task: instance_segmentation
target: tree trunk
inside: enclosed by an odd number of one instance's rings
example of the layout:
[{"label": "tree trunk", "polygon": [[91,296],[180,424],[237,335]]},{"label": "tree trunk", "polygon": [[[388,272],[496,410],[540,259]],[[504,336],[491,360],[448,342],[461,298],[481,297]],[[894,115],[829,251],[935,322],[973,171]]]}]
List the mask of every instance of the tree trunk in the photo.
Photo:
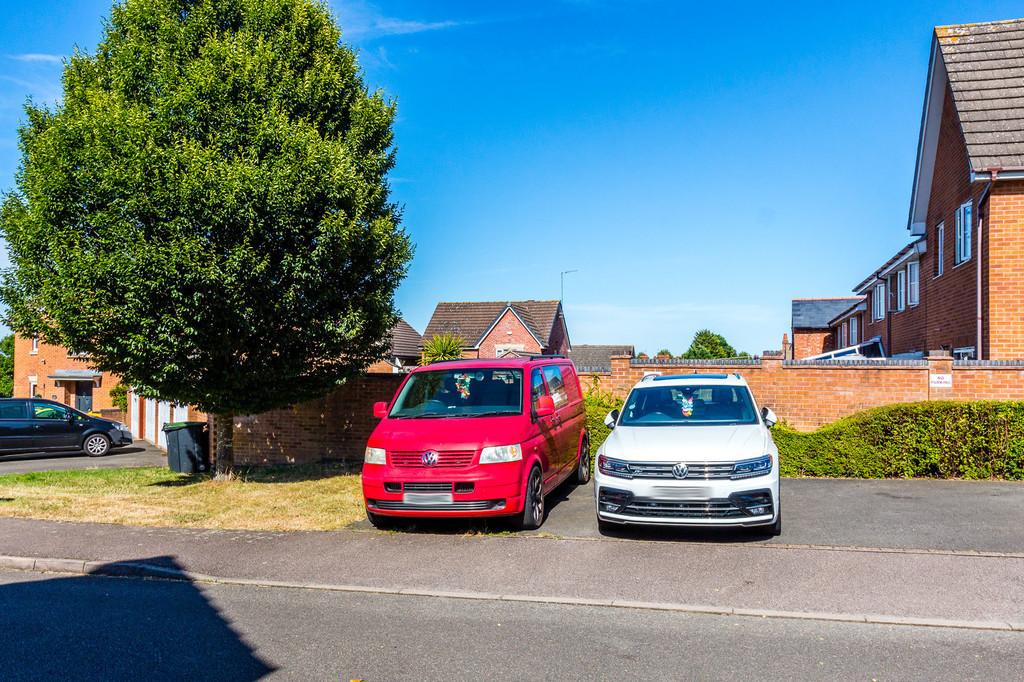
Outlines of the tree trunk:
[{"label": "tree trunk", "polygon": [[214,419],[215,437],[215,464],[216,478],[227,478],[233,473],[234,463],[233,436],[233,414],[226,413],[224,414],[216,414]]}]

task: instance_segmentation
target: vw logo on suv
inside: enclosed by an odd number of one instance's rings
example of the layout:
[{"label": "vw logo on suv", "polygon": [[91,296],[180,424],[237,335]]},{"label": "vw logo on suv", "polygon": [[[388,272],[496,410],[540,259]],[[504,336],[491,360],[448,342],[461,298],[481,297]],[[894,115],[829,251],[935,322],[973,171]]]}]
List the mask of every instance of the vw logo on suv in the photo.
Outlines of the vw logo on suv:
[{"label": "vw logo on suv", "polygon": [[428,450],[423,453],[421,457],[421,461],[423,465],[428,467],[436,465],[438,461],[438,453],[433,450]]},{"label": "vw logo on suv", "polygon": [[688,473],[688,468],[687,464],[683,462],[679,462],[672,466],[672,473],[674,477],[678,479],[685,479]]}]

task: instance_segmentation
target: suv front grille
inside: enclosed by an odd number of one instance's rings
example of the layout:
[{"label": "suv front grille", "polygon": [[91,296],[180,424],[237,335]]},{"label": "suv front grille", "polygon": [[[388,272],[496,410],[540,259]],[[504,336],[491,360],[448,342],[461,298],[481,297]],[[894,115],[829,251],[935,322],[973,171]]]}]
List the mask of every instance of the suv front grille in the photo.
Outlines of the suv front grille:
[{"label": "suv front grille", "polygon": [[[698,479],[702,480],[723,479],[728,479],[732,476],[734,467],[733,463],[687,462],[688,472],[684,479]],[[672,470],[676,462],[630,462],[629,467],[633,478],[668,479],[676,479]]]},{"label": "suv front grille", "polygon": [[[438,462],[429,468],[458,468],[467,467],[471,465],[475,455],[474,451],[438,451]],[[388,453],[392,466],[408,468],[426,468],[422,461],[423,451],[415,452],[394,452]]]},{"label": "suv front grille", "polygon": [[731,502],[727,500],[689,501],[664,501],[644,499],[633,499],[620,513],[625,515],[647,517],[690,518],[712,519],[717,518],[735,518],[745,516],[743,512]]}]

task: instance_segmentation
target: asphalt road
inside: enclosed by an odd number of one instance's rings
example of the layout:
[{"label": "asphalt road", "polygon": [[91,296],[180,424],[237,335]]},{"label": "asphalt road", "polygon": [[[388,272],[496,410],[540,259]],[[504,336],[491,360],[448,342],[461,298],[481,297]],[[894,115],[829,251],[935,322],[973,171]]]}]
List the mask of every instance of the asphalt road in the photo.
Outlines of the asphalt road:
[{"label": "asphalt road", "polygon": [[342,680],[665,679],[1015,679],[1024,668],[1024,634],[951,629],[681,614],[628,609],[341,593],[288,588],[199,585],[183,582],[87,577],[62,577],[0,571],[0,655],[6,680],[92,679],[183,679],[252,680],[261,678]]},{"label": "asphalt road", "polygon": [[137,441],[133,445],[113,450],[105,457],[88,457],[79,451],[55,453],[31,453],[12,455],[0,455],[0,475],[9,474],[101,468],[114,468],[160,466],[167,466],[167,454],[145,441]]}]

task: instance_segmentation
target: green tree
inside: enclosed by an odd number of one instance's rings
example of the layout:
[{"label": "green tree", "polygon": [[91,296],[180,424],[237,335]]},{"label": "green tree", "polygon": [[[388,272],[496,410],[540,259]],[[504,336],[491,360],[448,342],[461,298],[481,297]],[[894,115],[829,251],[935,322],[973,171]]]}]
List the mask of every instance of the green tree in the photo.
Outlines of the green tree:
[{"label": "green tree", "polygon": [[8,305],[11,328],[87,353],[98,368],[116,373],[142,395],[194,405],[216,416],[217,466],[221,475],[233,468],[232,418],[321,396],[387,353],[389,331],[397,319],[393,293],[404,276],[413,250],[389,195],[387,175],[395,163],[392,131],[395,105],[364,84],[353,52],[340,43],[340,31],[322,2],[311,0],[126,0],[114,6],[95,54],[76,52],[64,66],[62,103],[51,109],[28,103],[20,137],[22,160],[15,189],[0,210],[0,230],[8,242],[12,267],[4,273],[0,299]]},{"label": "green tree", "polygon": [[8,335],[0,339],[0,397],[11,397],[13,393],[14,369],[14,335]]},{"label": "green tree", "polygon": [[425,342],[423,346],[420,364],[425,365],[435,362],[463,358],[462,350],[466,343],[462,337],[451,333],[442,333]]},{"label": "green tree", "polygon": [[737,357],[737,352],[726,340],[723,336],[707,329],[703,329],[696,332],[688,349],[682,356],[687,359],[720,359]]}]

